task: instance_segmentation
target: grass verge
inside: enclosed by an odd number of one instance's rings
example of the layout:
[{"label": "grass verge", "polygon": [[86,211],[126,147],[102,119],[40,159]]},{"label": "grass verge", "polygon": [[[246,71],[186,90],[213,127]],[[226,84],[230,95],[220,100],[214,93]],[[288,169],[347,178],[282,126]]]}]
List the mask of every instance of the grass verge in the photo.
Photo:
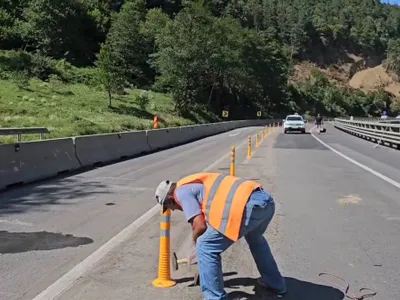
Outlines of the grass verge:
[{"label": "grass verge", "polygon": [[[45,139],[81,135],[150,129],[153,125],[153,115],[158,113],[161,127],[168,127],[181,126],[213,121],[218,117],[202,111],[193,112],[192,116],[185,118],[177,116],[174,111],[172,98],[167,95],[150,91],[136,90],[127,90],[125,95],[118,95],[113,98],[112,107],[108,107],[108,99],[106,93],[98,88],[80,84],[65,84],[56,80],[45,82],[38,79],[22,79],[0,80],[0,128],[17,127],[48,127],[52,134],[45,134]],[[0,137],[0,143],[15,142],[17,137]],[[23,141],[38,139],[38,135],[23,135]],[[148,99],[147,104],[141,105],[141,100],[143,93]]]}]

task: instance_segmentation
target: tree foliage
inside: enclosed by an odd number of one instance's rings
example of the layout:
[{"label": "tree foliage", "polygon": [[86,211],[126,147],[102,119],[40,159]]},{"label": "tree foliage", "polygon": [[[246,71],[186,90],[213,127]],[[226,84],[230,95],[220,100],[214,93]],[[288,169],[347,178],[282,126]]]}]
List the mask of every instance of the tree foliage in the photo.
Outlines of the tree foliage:
[{"label": "tree foliage", "polygon": [[391,108],[388,96],[382,91],[366,95],[358,91],[344,90],[332,84],[321,74],[315,73],[314,81],[294,86],[288,83],[293,66],[297,60],[308,60],[328,64],[335,62],[344,51],[364,56],[387,56],[387,65],[395,72],[400,73],[400,10],[398,6],[383,4],[376,0],[295,0],[289,1],[269,0],[87,0],[2,0],[0,11],[0,49],[14,51],[7,58],[0,61],[0,70],[21,69],[21,59],[27,62],[27,74],[43,78],[53,73],[65,80],[71,80],[71,72],[77,67],[95,67],[103,85],[110,94],[119,91],[126,84],[147,89],[151,88],[173,93],[177,111],[188,114],[194,105],[217,112],[223,109],[229,109],[233,118],[241,118],[255,115],[255,110],[261,110],[270,115],[281,115],[295,110],[301,113],[321,113],[329,115],[374,115]]}]

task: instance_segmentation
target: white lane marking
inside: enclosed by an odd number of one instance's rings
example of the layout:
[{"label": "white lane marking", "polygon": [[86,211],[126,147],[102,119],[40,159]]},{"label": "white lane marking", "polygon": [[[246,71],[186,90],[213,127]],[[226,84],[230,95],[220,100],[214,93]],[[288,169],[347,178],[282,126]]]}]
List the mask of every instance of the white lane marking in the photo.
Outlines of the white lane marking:
[{"label": "white lane marking", "polygon": [[310,131],[311,135],[324,146],[340,156],[354,164],[367,171],[383,180],[392,185],[400,189],[400,183],[372,169],[367,166],[362,164],[355,160],[349,157],[337,150],[333,148],[324,142],[313,134],[313,130],[317,127],[315,125]]},{"label": "white lane marking", "polygon": [[4,219],[0,219],[0,223],[7,224],[19,225],[23,226],[27,226],[31,227],[35,225],[34,224],[20,221],[17,219],[6,220]]},{"label": "white lane marking", "polygon": [[400,221],[400,217],[386,217],[386,220],[391,221]]},{"label": "white lane marking", "polygon": [[[228,158],[231,154],[231,152],[229,151],[224,155],[208,166],[203,170],[200,172],[207,172],[214,168],[217,165],[223,161],[223,160]],[[235,148],[236,150],[242,148],[246,143],[246,146],[248,142],[249,141],[245,140],[236,147]]]},{"label": "white lane marking", "polygon": [[[31,300],[53,300],[59,297],[66,291],[81,277],[96,266],[97,263],[101,260],[111,251],[130,237],[143,225],[147,222],[155,215],[160,212],[160,207],[158,204],[134,221],[128,226],[91,254],[56,281]],[[205,168],[202,172],[206,172],[210,170],[230,155],[230,151],[227,151],[227,153]],[[247,144],[247,140],[244,141],[235,148],[237,149],[243,147],[243,145]]]},{"label": "white lane marking", "polygon": [[237,131],[239,132],[229,134],[229,137],[234,137],[240,134],[241,132],[242,131]]}]

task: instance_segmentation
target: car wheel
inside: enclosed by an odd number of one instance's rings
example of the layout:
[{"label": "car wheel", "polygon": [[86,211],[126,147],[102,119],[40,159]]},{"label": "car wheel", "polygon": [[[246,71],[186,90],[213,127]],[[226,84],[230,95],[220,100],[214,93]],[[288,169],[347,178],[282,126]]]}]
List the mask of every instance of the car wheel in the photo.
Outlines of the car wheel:
[{"label": "car wheel", "polygon": [[287,130],[284,130],[284,134],[287,134]]},{"label": "car wheel", "polygon": [[301,131],[303,135],[304,134],[306,133],[305,129]]}]

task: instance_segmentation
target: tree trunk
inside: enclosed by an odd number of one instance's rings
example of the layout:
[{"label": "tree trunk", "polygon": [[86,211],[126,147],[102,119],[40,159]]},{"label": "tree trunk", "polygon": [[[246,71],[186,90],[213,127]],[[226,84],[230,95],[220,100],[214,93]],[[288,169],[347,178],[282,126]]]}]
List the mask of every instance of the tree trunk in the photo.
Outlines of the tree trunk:
[{"label": "tree trunk", "polygon": [[108,91],[109,105],[107,106],[112,107],[112,97],[111,90],[109,87]]},{"label": "tree trunk", "polygon": [[213,83],[212,88],[210,92],[208,101],[207,106],[210,107],[211,102],[213,94],[214,89],[214,85]]}]

